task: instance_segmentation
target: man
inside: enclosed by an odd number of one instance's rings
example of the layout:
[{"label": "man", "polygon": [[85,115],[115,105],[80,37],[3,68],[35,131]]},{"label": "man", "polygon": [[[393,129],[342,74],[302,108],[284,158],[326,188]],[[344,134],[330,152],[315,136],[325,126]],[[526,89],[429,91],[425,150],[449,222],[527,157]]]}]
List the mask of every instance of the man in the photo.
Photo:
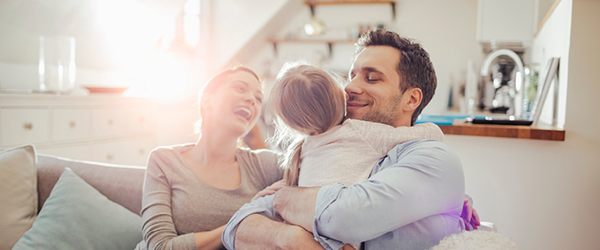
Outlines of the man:
[{"label": "man", "polygon": [[[244,206],[232,217],[223,234],[223,244],[230,249],[321,249],[340,249],[346,243],[363,243],[363,249],[427,249],[436,245],[446,236],[456,233],[460,225],[464,196],[464,178],[460,161],[454,152],[441,142],[429,140],[418,140],[397,145],[374,168],[369,179],[349,188],[339,183],[329,186],[310,188],[284,187],[274,195],[264,197]],[[396,127],[414,125],[417,117],[432,98],[436,87],[435,73],[428,54],[421,46],[390,31],[378,30],[369,32],[358,41],[357,54],[350,73],[350,81],[345,90],[348,95],[346,117],[387,124]]]}]

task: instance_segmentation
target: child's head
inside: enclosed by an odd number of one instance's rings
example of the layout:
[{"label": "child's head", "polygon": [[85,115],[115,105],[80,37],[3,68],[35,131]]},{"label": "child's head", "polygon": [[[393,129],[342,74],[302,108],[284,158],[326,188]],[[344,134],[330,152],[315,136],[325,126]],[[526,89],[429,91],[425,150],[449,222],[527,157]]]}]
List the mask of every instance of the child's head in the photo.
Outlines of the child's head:
[{"label": "child's head", "polygon": [[276,116],[289,127],[304,134],[309,135],[320,134],[341,123],[345,113],[345,99],[342,87],[339,82],[334,79],[331,74],[320,68],[311,65],[295,63],[284,66],[280,72],[274,85],[270,95],[270,102]]}]

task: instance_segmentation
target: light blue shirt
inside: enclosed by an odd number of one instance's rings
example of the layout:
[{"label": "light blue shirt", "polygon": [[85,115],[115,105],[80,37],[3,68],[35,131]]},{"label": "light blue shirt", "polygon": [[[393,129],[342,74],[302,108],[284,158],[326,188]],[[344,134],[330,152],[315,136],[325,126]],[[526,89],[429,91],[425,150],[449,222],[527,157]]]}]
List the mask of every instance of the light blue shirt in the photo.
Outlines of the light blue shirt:
[{"label": "light blue shirt", "polygon": [[[313,226],[313,234],[318,242],[327,249],[339,249],[346,243],[363,243],[366,250],[381,249],[428,249],[436,245],[445,237],[457,232],[464,199],[464,177],[460,160],[448,146],[438,141],[430,140],[417,140],[397,145],[373,168],[370,179],[349,187],[338,183],[320,188],[317,196]],[[269,195],[243,206],[231,219],[223,232],[222,239],[224,246],[229,249],[234,249],[234,239],[237,228],[242,220],[252,214],[260,214],[274,219],[274,212],[272,207],[274,195]]]}]

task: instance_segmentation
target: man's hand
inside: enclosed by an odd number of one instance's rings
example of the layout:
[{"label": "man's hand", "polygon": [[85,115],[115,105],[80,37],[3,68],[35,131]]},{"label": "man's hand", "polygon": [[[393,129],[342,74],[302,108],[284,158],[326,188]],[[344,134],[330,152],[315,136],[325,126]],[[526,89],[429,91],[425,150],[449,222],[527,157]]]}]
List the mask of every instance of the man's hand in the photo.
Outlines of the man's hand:
[{"label": "man's hand", "polygon": [[320,187],[302,188],[286,186],[280,189],[275,195],[273,202],[273,208],[276,215],[279,216],[288,223],[302,227],[307,231],[312,232],[312,225],[315,214],[315,210],[316,198]]},{"label": "man's hand", "polygon": [[274,194],[275,192],[281,188],[286,184],[284,179],[281,180],[276,182],[257,193],[252,199],[251,201],[253,201],[257,199],[266,195]]},{"label": "man's hand", "polygon": [[466,227],[466,230],[469,231],[477,229],[480,224],[479,217],[477,213],[474,208],[473,208],[470,200],[466,198],[463,205],[463,209],[461,214],[461,218],[467,223],[471,225],[471,227]]}]

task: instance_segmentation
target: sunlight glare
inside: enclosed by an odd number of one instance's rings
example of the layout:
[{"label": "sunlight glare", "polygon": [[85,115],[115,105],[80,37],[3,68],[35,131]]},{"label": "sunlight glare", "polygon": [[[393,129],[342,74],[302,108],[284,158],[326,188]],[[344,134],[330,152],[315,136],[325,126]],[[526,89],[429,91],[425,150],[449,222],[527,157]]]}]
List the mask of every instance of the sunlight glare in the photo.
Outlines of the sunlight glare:
[{"label": "sunlight glare", "polygon": [[155,97],[165,100],[171,100],[184,97],[190,85],[190,76],[186,69],[185,64],[177,60],[173,55],[166,52],[155,52],[148,56],[144,74],[146,89],[149,95]]},{"label": "sunlight glare", "polygon": [[146,55],[156,44],[158,40],[163,34],[168,33],[174,22],[157,11],[139,1],[127,0],[104,0],[102,1],[96,1],[97,19],[97,24],[103,34],[111,55],[117,67],[127,67],[133,64],[142,63]]}]

